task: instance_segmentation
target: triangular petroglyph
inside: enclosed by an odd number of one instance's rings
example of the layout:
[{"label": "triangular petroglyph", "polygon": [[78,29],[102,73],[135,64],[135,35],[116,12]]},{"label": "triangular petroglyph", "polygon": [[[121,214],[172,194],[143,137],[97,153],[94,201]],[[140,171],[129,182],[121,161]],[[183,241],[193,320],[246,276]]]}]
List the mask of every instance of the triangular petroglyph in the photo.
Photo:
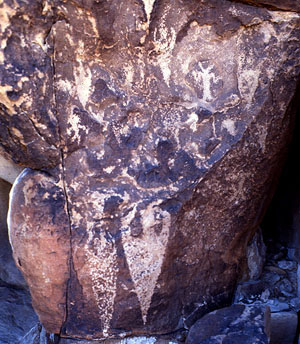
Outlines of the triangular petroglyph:
[{"label": "triangular petroglyph", "polygon": [[143,0],[145,12],[146,12],[147,20],[149,26],[150,19],[154,4],[156,0]]},{"label": "triangular petroglyph", "polygon": [[89,235],[89,243],[93,243],[94,249],[92,250],[86,245],[86,252],[87,256],[89,273],[92,281],[92,290],[98,306],[99,314],[103,328],[103,335],[108,337],[108,331],[110,327],[110,322],[112,318],[114,307],[114,302],[116,294],[117,283],[117,275],[118,271],[116,247],[114,241],[107,241],[103,232],[100,234],[100,238],[92,238],[92,234]]},{"label": "triangular petroglyph", "polygon": [[160,209],[157,203],[151,203],[146,209],[140,212],[141,218],[142,232],[140,236],[136,237],[132,237],[130,230],[124,231],[122,234],[122,240],[131,276],[135,286],[135,290],[139,300],[144,324],[147,322],[147,315],[151,302],[152,297],[158,278],[160,274],[166,248],[168,242],[170,223],[170,214],[167,212]]}]

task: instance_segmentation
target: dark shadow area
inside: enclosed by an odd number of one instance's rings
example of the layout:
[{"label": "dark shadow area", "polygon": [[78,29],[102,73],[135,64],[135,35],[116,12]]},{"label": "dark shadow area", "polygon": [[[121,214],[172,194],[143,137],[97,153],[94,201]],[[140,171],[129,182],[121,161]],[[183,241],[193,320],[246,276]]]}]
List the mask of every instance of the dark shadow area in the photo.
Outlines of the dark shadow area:
[{"label": "dark shadow area", "polygon": [[298,93],[295,100],[297,111],[295,121],[295,127],[286,162],[283,169],[275,194],[263,220],[261,225],[263,232],[264,240],[267,246],[268,251],[272,252],[282,246],[287,248],[289,258],[297,260],[300,264],[300,95],[298,86]]}]

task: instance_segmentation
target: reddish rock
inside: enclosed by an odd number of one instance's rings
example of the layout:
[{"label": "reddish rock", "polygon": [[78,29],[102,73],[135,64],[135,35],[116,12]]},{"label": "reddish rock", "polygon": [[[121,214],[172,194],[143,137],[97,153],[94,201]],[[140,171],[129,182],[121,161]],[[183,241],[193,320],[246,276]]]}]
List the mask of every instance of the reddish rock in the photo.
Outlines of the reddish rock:
[{"label": "reddish rock", "polygon": [[10,232],[15,256],[30,286],[35,308],[47,331],[87,339],[166,333],[191,324],[208,310],[230,303],[236,282],[246,269],[246,249],[261,220],[278,177],[293,125],[294,96],[299,78],[299,13],[278,11],[226,1],[131,1],[45,1],[41,7],[37,2],[12,8],[8,0],[1,5],[6,21],[1,26],[0,45],[5,47],[0,56],[0,142],[3,151],[15,161],[34,170],[27,170],[15,184],[10,213]]},{"label": "reddish rock", "polygon": [[25,277],[31,292],[33,305],[41,321],[45,323],[49,332],[59,333],[66,316],[66,293],[69,274],[70,247],[69,224],[66,208],[65,197],[60,181],[55,180],[45,173],[25,169],[17,180],[12,190],[9,218],[10,240],[17,265]]}]

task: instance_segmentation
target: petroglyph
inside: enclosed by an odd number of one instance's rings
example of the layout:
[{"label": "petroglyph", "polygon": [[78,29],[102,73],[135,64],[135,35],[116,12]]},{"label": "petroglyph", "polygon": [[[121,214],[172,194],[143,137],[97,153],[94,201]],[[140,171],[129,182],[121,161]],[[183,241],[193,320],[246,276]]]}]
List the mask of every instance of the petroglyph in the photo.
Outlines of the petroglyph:
[{"label": "petroglyph", "polygon": [[153,9],[154,4],[156,0],[142,0],[144,4],[144,8],[146,13],[148,26],[149,26],[151,14]]},{"label": "petroglyph", "polygon": [[227,119],[223,121],[221,127],[226,129],[229,133],[230,135],[235,136],[237,131],[235,126],[235,122],[231,119]]},{"label": "petroglyph", "polygon": [[75,71],[74,78],[75,76],[76,84],[77,94],[80,101],[83,107],[84,109],[85,107],[90,95],[90,89],[92,82],[92,77],[91,72],[89,68],[84,68],[83,64],[79,60],[79,66]]},{"label": "petroglyph", "polygon": [[223,83],[222,79],[217,71],[216,67],[212,62],[207,60],[208,61],[204,61],[196,63],[191,71],[187,75],[187,81],[190,82],[192,87],[194,87],[200,99],[205,102],[208,103],[212,102],[216,97],[219,92],[219,89],[222,87]]},{"label": "petroglyph", "polygon": [[148,311],[159,274],[160,274],[166,248],[168,241],[170,225],[170,215],[168,212],[160,210],[158,202],[153,202],[144,210],[140,211],[142,231],[139,237],[133,237],[129,229],[122,232],[122,240],[131,276],[135,285],[135,291],[137,294],[140,304],[144,324],[146,324]]},{"label": "petroglyph", "polygon": [[98,309],[103,329],[103,334],[106,338],[109,334],[108,331],[110,327],[110,322],[113,316],[114,304],[116,293],[116,285],[118,270],[117,259],[117,255],[114,238],[110,237],[108,241],[108,234],[103,231],[100,231],[100,237],[95,237],[95,233],[93,231],[89,231],[89,238],[86,246],[86,250],[89,273],[92,283],[93,293],[98,305]]}]

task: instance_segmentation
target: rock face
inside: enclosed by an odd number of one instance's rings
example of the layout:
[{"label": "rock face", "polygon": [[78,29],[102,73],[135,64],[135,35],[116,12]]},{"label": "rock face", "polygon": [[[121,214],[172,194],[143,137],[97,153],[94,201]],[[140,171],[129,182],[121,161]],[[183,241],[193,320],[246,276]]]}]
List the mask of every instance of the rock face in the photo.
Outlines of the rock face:
[{"label": "rock face", "polygon": [[276,313],[272,314],[271,329],[271,339],[270,344],[287,344],[295,342],[300,338],[297,338],[297,325],[298,321],[297,314],[290,312],[282,312],[280,313]]},{"label": "rock face", "polygon": [[270,337],[270,312],[268,308],[256,306],[248,306],[236,304],[229,307],[223,308],[207,314],[195,323],[191,328],[185,344],[216,344],[220,343],[229,344],[237,344],[241,343],[245,344],[262,343],[269,343]]},{"label": "rock face", "polygon": [[4,154],[26,168],[14,184],[9,215],[10,238],[16,261],[30,286],[34,307],[47,331],[80,338],[122,337],[133,334],[155,334],[171,332],[183,326],[189,326],[200,316],[212,309],[229,303],[237,280],[246,268],[246,248],[262,217],[278,174],[293,122],[293,100],[299,77],[299,12],[296,4],[293,12],[268,9],[227,1],[119,1],[35,1],[20,5],[7,0],[1,3],[0,45],[0,143]]},{"label": "rock face", "polygon": [[2,156],[0,154],[0,179],[1,179],[11,184],[12,184],[20,173],[21,173],[22,169],[21,167],[17,165],[12,163],[11,161],[7,160]]},{"label": "rock face", "polygon": [[31,299],[28,290],[15,288],[6,286],[0,285],[0,305],[1,309],[0,320],[0,344],[7,344],[18,343],[29,330],[36,324],[38,320],[37,316],[34,311],[31,304]]},{"label": "rock face", "polygon": [[256,6],[262,7],[266,7],[273,10],[282,10],[299,12],[300,10],[300,3],[296,1],[292,0],[239,0],[234,0],[232,1],[240,2],[251,5]]},{"label": "rock face", "polygon": [[23,276],[17,268],[12,256],[12,252],[11,247],[9,243],[7,227],[7,216],[8,206],[9,192],[12,185],[1,179],[0,180],[0,285],[10,285],[14,287],[23,288],[26,286]]}]

